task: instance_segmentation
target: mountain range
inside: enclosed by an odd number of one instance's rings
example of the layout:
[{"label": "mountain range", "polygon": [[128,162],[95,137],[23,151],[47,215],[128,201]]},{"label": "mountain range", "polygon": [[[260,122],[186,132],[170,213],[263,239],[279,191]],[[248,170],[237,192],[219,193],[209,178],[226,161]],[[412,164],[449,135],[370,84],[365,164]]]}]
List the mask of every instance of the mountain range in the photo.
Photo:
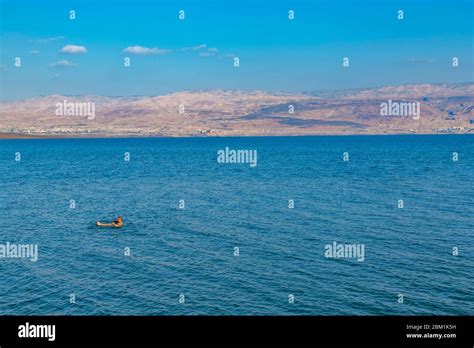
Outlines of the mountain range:
[{"label": "mountain range", "polygon": [[[116,97],[51,95],[0,103],[0,134],[16,137],[45,136],[102,136],[107,137],[134,136],[245,136],[363,134],[392,134],[415,133],[423,134],[446,133],[465,133],[474,132],[474,83],[456,84],[424,84],[393,86],[365,89],[333,91],[309,91],[301,93],[279,93],[262,91],[224,90],[196,91],[185,91],[159,96]],[[412,103],[419,106],[419,115],[390,113],[382,112],[384,105],[395,105],[399,103]],[[94,115],[58,113],[59,104],[81,106],[83,102],[93,106]]]}]

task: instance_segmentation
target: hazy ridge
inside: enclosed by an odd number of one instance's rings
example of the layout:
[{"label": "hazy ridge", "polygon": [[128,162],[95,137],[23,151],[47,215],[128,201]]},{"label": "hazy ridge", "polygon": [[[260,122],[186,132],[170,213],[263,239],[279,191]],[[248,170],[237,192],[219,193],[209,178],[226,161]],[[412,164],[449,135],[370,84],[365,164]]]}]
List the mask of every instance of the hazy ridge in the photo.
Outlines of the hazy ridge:
[{"label": "hazy ridge", "polygon": [[[456,84],[426,84],[393,86],[365,89],[334,91],[306,92],[299,94],[279,93],[260,91],[225,91],[221,90],[203,91],[185,91],[161,96],[147,97],[64,96],[54,95],[0,103],[0,133],[21,135],[104,136],[180,136],[301,135],[336,134],[387,134],[416,133],[427,134],[451,132],[460,133],[474,132],[474,83]],[[381,114],[381,104],[390,100],[401,102],[420,102],[420,118],[416,120],[408,116],[387,116]],[[64,101],[77,103],[94,102],[95,117],[79,116],[59,116],[55,113],[57,104]]]}]

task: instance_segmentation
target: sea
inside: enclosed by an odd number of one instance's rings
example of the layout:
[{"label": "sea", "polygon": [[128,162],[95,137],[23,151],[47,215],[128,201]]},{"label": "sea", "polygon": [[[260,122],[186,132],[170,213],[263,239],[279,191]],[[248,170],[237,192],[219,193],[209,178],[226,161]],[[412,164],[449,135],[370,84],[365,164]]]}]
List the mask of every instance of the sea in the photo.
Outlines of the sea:
[{"label": "sea", "polygon": [[[378,315],[474,315],[474,135],[374,135],[369,136],[153,138],[0,140],[0,248],[0,308],[0,315]],[[36,245],[37,260],[12,252],[12,245]],[[120,229],[97,227],[95,221],[111,221],[120,214],[125,225]],[[227,148],[228,152],[241,150],[241,160],[218,161],[218,154]],[[245,162],[245,150],[256,154],[256,165]],[[350,255],[350,246],[357,246],[364,254]],[[345,249],[339,254],[334,246]]]}]

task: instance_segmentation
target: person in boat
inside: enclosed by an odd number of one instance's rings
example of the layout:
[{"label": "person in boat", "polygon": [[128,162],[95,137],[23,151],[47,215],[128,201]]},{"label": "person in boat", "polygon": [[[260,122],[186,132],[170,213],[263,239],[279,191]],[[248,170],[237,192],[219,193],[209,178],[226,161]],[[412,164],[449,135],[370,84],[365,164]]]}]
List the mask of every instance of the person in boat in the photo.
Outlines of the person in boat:
[{"label": "person in boat", "polygon": [[97,221],[96,224],[97,226],[108,227],[121,228],[123,225],[123,220],[122,216],[118,216],[112,223],[104,223]]}]

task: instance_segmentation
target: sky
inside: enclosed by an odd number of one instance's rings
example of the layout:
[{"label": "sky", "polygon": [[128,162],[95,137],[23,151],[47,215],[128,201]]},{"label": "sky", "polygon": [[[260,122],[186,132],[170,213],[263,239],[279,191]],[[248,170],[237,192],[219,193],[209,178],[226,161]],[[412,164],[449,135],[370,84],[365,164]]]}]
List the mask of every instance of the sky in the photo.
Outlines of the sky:
[{"label": "sky", "polygon": [[[54,94],[119,96],[158,95],[185,90],[233,89],[295,92],[360,88],[417,83],[452,83],[473,81],[473,22],[473,0],[342,0],[338,1],[298,0],[123,0],[108,1],[74,0],[0,0],[0,100],[12,100]],[[453,68],[452,57],[459,57],[459,67]],[[179,10],[185,10],[185,20],[179,20]],[[294,20],[288,19],[288,10],[294,10]],[[343,57],[349,58],[349,67],[343,67]],[[123,66],[125,57],[130,58],[130,67]],[[239,57],[240,67],[234,67],[234,57]],[[69,19],[70,9],[75,11],[75,20]],[[21,67],[15,67],[16,57],[21,58]],[[398,10],[403,10],[403,20],[398,19]]]}]

